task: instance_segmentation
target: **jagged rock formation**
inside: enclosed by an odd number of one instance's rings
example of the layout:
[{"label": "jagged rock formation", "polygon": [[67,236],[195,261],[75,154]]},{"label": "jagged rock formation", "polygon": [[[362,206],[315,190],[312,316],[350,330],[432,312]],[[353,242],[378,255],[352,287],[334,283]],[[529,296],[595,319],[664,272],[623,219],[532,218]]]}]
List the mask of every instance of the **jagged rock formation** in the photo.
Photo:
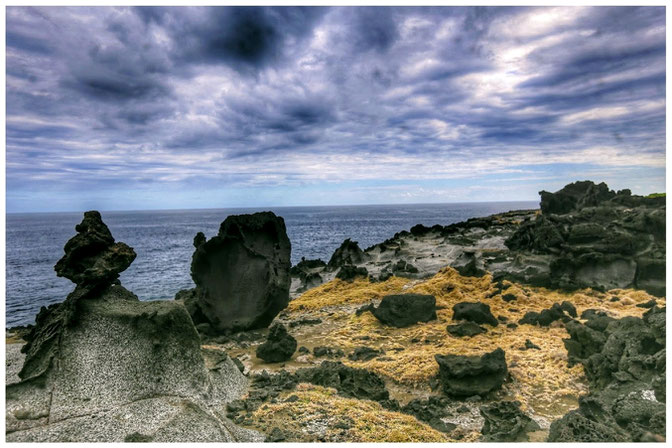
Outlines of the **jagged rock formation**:
[{"label": "jagged rock formation", "polygon": [[77,287],[63,303],[41,310],[25,350],[26,358],[19,376],[21,381],[6,386],[7,441],[93,442],[154,441],[229,441],[262,440],[260,435],[237,427],[218,413],[218,408],[242,394],[246,387],[246,380],[226,355],[208,361],[201,353],[199,337],[185,308],[176,302],[142,302],[133,294],[117,283],[118,274],[128,267],[136,254],[124,243],[116,243],[97,212],[87,212],[82,223],[77,226],[78,234],[65,245],[66,254],[56,265],[57,273],[77,282]]},{"label": "jagged rock formation", "polygon": [[249,215],[230,216],[221,224],[218,235],[204,242],[202,237],[195,241],[196,249],[192,257],[191,274],[196,286],[196,292],[185,303],[195,324],[208,324],[214,332],[225,333],[266,327],[280,311],[286,307],[289,301],[290,279],[289,275],[291,246],[286,231],[284,220],[271,212],[263,212]]},{"label": "jagged rock formation", "polygon": [[528,441],[527,433],[533,431],[540,430],[539,424],[534,421],[520,410],[520,403],[517,401],[499,401],[480,407],[480,413],[484,419],[484,423],[481,431],[483,435],[483,442],[517,442]]},{"label": "jagged rock formation", "polygon": [[585,325],[577,321],[568,322],[566,326],[571,338],[564,340],[568,351],[570,365],[579,362],[583,364],[586,376],[589,380],[590,394],[579,399],[579,409],[571,412],[551,424],[549,442],[568,442],[663,441],[665,435],[665,309],[656,306],[645,313],[643,318],[627,317],[618,320],[612,319],[604,326],[604,321],[590,324],[604,317],[595,312],[583,314],[588,320]]},{"label": "jagged rock formation", "polygon": [[554,322],[558,320],[565,322],[570,321],[572,317],[577,317],[577,313],[575,308],[571,303],[564,301],[561,303],[555,303],[548,309],[543,310],[540,312],[533,312],[533,311],[526,313],[522,319],[517,323],[522,324],[526,324],[544,326],[549,326]]},{"label": "jagged rock formation", "polygon": [[415,324],[419,322],[426,322],[436,319],[436,301],[435,296],[419,294],[399,294],[385,296],[378,307],[372,310],[373,314],[381,323],[399,328],[407,327]]},{"label": "jagged rock formation", "polygon": [[[556,193],[541,192],[541,213],[537,210],[513,211],[444,226],[438,225],[431,226],[417,225],[363,251],[348,239],[332,256],[333,264],[349,264],[366,269],[372,280],[384,281],[393,275],[411,278],[427,278],[446,266],[454,267],[463,275],[479,277],[490,271],[496,280],[509,280],[520,283],[569,290],[586,287],[602,290],[634,287],[659,296],[665,295],[665,198],[633,196],[629,190],[613,192],[605,185],[584,181],[568,185]],[[337,268],[315,268],[323,282],[333,280]],[[299,279],[291,285],[294,298],[307,287]]]},{"label": "jagged rock formation", "polygon": [[570,184],[555,193],[541,192],[541,216],[524,224],[506,241],[506,245],[512,250],[551,255],[547,285],[554,287],[572,289],[589,286],[603,289],[636,287],[656,295],[665,295],[665,198],[649,198],[631,195],[629,189],[614,193],[603,183],[599,185],[587,181]]},{"label": "jagged rock formation", "polygon": [[283,325],[276,324],[271,327],[266,341],[257,348],[256,353],[257,357],[271,363],[286,361],[291,358],[297,347],[297,340],[289,334]]},{"label": "jagged rock formation", "polygon": [[484,395],[501,387],[508,374],[508,370],[505,357],[505,352],[499,348],[492,352],[479,356],[445,355],[434,355],[439,367],[439,379],[445,393],[450,396],[463,397],[468,397],[476,395]]},{"label": "jagged rock formation", "polygon": [[357,241],[351,241],[348,237],[334,253],[327,264],[328,269],[332,270],[347,265],[355,265],[360,264],[366,259],[366,255],[364,253],[359,247]]}]

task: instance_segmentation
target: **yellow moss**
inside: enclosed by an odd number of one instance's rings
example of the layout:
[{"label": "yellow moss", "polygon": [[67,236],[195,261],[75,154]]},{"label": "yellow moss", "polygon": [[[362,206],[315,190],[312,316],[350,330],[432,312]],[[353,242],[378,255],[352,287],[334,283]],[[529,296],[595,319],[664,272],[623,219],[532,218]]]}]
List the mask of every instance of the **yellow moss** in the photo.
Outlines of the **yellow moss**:
[{"label": "yellow moss", "polygon": [[[337,395],[336,390],[308,384],[299,384],[295,390],[283,393],[278,398],[279,403],[264,405],[251,415],[254,426],[258,427],[262,424],[270,428],[275,426],[299,434],[306,434],[305,428],[310,426],[311,422],[319,422],[326,427],[325,439],[333,441],[346,440],[352,442],[442,442],[451,441],[448,437],[409,415],[387,411],[376,402],[347,398]],[[343,430],[333,426],[344,419],[351,419],[351,426],[345,435],[338,434]],[[291,402],[283,402],[291,395],[297,395],[299,400]]]},{"label": "yellow moss", "polygon": [[410,280],[397,277],[393,277],[384,282],[372,283],[363,278],[359,278],[351,282],[344,281],[337,279],[317,287],[306,292],[289,304],[288,311],[307,310],[313,310],[331,306],[350,304],[360,304],[368,302],[374,299],[380,299],[385,295],[397,292],[407,284]]},{"label": "yellow moss", "polygon": [[[347,311],[325,318],[338,323],[324,337],[325,345],[349,349],[361,345],[385,349],[385,355],[366,362],[357,362],[344,359],[345,364],[369,369],[398,384],[414,388],[425,386],[439,371],[434,356],[438,354],[480,355],[501,347],[505,352],[513,381],[505,385],[502,394],[520,400],[524,409],[532,407],[535,413],[547,416],[557,416],[576,406],[577,397],[587,391],[581,365],[567,368],[567,355],[562,339],[570,337],[560,322],[545,328],[523,324],[512,330],[503,323],[496,327],[485,326],[489,332],[474,337],[454,338],[446,330],[446,325],[452,323],[452,307],[457,303],[465,301],[480,301],[489,305],[494,316],[504,316],[508,322],[517,322],[529,311],[540,311],[565,300],[574,304],[579,314],[589,308],[601,309],[617,318],[629,315],[639,316],[647,310],[635,306],[653,298],[644,291],[618,290],[601,293],[587,288],[570,294],[504,282],[506,294],[515,294],[517,300],[507,303],[498,295],[491,296],[496,287],[490,274],[480,277],[463,277],[453,268],[444,268],[434,276],[424,281],[412,281],[396,278],[380,283],[370,283],[362,279],[351,283],[335,281],[308,292],[290,304],[290,312],[327,309],[335,305],[365,303],[388,294],[407,292],[435,295],[438,307],[437,320],[399,329],[383,325],[369,312],[359,316]],[[527,339],[542,349],[521,350]],[[617,303],[609,300],[614,296],[621,298]],[[664,299],[658,299],[660,305],[664,305]]]}]

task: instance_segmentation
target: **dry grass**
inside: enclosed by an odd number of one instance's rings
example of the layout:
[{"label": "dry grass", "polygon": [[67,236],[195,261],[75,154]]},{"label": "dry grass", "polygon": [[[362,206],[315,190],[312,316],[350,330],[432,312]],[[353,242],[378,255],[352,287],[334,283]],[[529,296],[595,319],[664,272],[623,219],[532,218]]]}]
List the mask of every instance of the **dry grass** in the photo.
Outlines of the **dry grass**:
[{"label": "dry grass", "polygon": [[[507,303],[498,295],[486,298],[495,288],[490,274],[480,278],[460,276],[453,268],[444,268],[432,278],[419,282],[394,277],[383,283],[370,283],[364,280],[348,283],[336,280],[309,291],[290,304],[290,313],[297,318],[302,310],[311,310],[313,315],[323,310],[330,310],[331,315],[323,318],[339,323],[323,336],[323,344],[350,350],[359,344],[386,350],[385,356],[365,362],[342,361],[350,366],[367,368],[398,384],[413,388],[425,385],[439,372],[434,354],[478,355],[489,352],[498,347],[504,348],[513,381],[506,384],[500,394],[520,400],[524,409],[532,411],[536,414],[553,418],[576,406],[577,397],[587,391],[581,365],[567,368],[567,356],[562,339],[569,337],[562,325],[553,325],[549,328],[521,325],[512,330],[503,323],[494,328],[486,325],[488,333],[469,338],[456,338],[447,333],[446,325],[452,323],[452,306],[463,301],[480,301],[489,305],[494,315],[507,317],[508,322],[518,322],[527,311],[539,311],[550,307],[554,303],[566,300],[574,304],[579,314],[587,308],[602,309],[617,318],[629,315],[640,316],[646,309],[635,307],[639,303],[646,302],[653,297],[642,291],[615,290],[605,294],[588,289],[569,294],[539,288],[525,287],[505,282],[507,293],[516,295],[517,300]],[[356,317],[351,310],[340,306],[335,314],[334,305],[367,303],[386,294],[409,292],[435,295],[439,308],[436,321],[399,329],[383,325],[369,312]],[[527,338],[542,349],[521,350]],[[619,302],[609,302],[612,295],[620,298]]]},{"label": "dry grass", "polygon": [[[265,426],[268,428],[277,427],[300,436],[286,441],[311,441],[318,438],[328,441],[371,442],[444,442],[452,440],[409,415],[387,411],[376,402],[347,398],[337,395],[336,390],[308,384],[299,384],[295,390],[283,393],[278,398],[278,403],[264,405],[252,414],[253,427]],[[337,428],[336,423],[348,421],[349,428]],[[284,402],[288,397],[296,394],[298,401]]]}]

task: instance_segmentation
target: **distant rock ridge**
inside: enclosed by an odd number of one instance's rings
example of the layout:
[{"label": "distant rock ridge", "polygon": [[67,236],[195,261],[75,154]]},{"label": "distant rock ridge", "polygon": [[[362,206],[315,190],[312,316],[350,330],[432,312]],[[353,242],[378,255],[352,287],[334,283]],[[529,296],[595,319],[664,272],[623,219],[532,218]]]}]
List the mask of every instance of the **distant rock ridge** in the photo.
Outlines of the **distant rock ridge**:
[{"label": "distant rock ridge", "polygon": [[638,288],[658,296],[665,295],[665,233],[666,213],[665,196],[646,197],[634,195],[627,189],[614,192],[604,183],[596,184],[590,181],[580,181],[568,185],[554,193],[541,191],[540,210],[521,210],[470,219],[449,225],[415,225],[410,230],[396,233],[392,238],[361,251],[357,245],[348,239],[334,253],[327,267],[314,266],[310,284],[299,279],[292,282],[292,297],[316,285],[320,277],[324,283],[336,278],[333,266],[340,264],[366,269],[371,281],[383,281],[393,276],[420,279],[430,277],[447,265],[468,276],[482,276],[488,271],[498,280],[509,280],[529,285],[568,290],[590,287],[600,290],[619,288]]}]

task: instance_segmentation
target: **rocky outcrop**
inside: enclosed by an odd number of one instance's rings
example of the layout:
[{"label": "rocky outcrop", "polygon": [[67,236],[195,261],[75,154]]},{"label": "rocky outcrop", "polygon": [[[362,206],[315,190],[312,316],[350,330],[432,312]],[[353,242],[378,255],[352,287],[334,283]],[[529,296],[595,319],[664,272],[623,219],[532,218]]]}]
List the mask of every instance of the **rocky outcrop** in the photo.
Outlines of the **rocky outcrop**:
[{"label": "rocky outcrop", "polygon": [[489,305],[479,302],[461,302],[453,305],[453,320],[463,320],[479,324],[487,324],[493,326],[498,326],[498,321],[491,312]]},{"label": "rocky outcrop", "polygon": [[588,180],[568,185],[555,193],[541,192],[541,215],[523,224],[506,242],[508,249],[545,255],[550,262],[546,286],[569,289],[588,287],[604,289],[635,287],[656,295],[665,295],[665,198],[651,198],[631,195],[629,189],[617,192],[609,190],[605,183],[596,185]]},{"label": "rocky outcrop", "polygon": [[577,313],[575,308],[571,303],[564,301],[561,303],[555,303],[548,309],[543,310],[540,312],[533,312],[533,311],[526,313],[522,319],[517,323],[522,324],[526,324],[543,326],[548,327],[554,322],[560,320],[564,322],[570,321],[572,317],[577,317]]},{"label": "rocky outcrop", "polygon": [[195,441],[260,441],[263,436],[237,427],[216,412],[223,404],[241,395],[246,390],[246,380],[226,354],[207,356],[201,352],[199,336],[185,308],[177,302],[141,302],[135,295],[118,284],[117,275],[127,267],[134,256],[132,249],[122,243],[115,243],[97,212],[86,212],[83,223],[77,226],[78,235],[66,244],[66,255],[57,265],[57,272],[75,281],[77,286],[64,302],[41,311],[26,348],[26,358],[20,375],[21,381],[6,386],[7,441],[52,442]]},{"label": "rocky outcrop", "polygon": [[505,352],[500,347],[492,352],[479,356],[445,355],[434,355],[439,367],[439,379],[445,394],[457,397],[468,397],[476,395],[484,395],[501,387],[508,374],[508,370],[505,357]]},{"label": "rocky outcrop", "polygon": [[359,277],[368,278],[368,273],[367,269],[363,267],[359,267],[352,265],[348,264],[341,267],[336,274],[336,278],[341,280],[350,282]]},{"label": "rocky outcrop", "polygon": [[418,294],[398,294],[392,295],[384,296],[379,306],[372,311],[373,314],[381,323],[399,328],[407,327],[415,324],[419,322],[427,322],[436,319],[436,300],[434,296]]},{"label": "rocky outcrop", "polygon": [[582,362],[591,392],[579,399],[579,409],[572,411],[559,420],[552,423],[548,441],[558,442],[621,441],[664,441],[665,432],[665,309],[655,306],[645,313],[643,318],[631,317],[611,319],[605,327],[603,321],[588,327],[589,322],[603,318],[597,311],[581,315],[589,320],[584,324],[574,320],[565,324],[570,337],[564,341],[568,351],[570,365]]},{"label": "rocky outcrop", "polygon": [[453,431],[457,425],[444,422],[443,419],[449,415],[445,408],[450,404],[450,398],[439,396],[430,396],[427,400],[418,399],[414,399],[400,409],[400,411],[414,416],[419,420],[425,422],[435,429],[445,433],[449,433]]},{"label": "rocky outcrop", "polygon": [[273,363],[281,362],[289,360],[296,350],[297,346],[297,342],[295,338],[288,333],[285,327],[281,324],[275,324],[270,328],[268,336],[265,342],[258,347],[256,351],[256,356],[266,362]]},{"label": "rocky outcrop", "polygon": [[298,382],[307,382],[325,387],[331,387],[338,390],[339,394],[349,397],[379,401],[389,399],[389,394],[382,379],[376,374],[367,370],[348,367],[339,362],[323,361],[319,367],[301,369],[297,370],[296,375]]},{"label": "rocky outcrop", "polygon": [[220,227],[218,235],[198,245],[192,257],[191,274],[196,286],[195,298],[189,305],[185,302],[196,324],[209,324],[214,331],[222,333],[249,330],[268,326],[273,319],[289,303],[290,269],[290,244],[283,219],[269,212],[247,215],[236,215],[227,217]]},{"label": "rocky outcrop", "polygon": [[358,265],[365,261],[366,257],[365,253],[360,249],[357,242],[353,241],[349,239],[344,240],[340,247],[332,255],[327,265],[328,269],[333,270],[346,265]]},{"label": "rocky outcrop", "polygon": [[499,401],[480,407],[480,414],[484,419],[484,423],[481,430],[484,442],[521,442],[528,441],[527,433],[533,431],[540,430],[539,424],[534,421],[520,410],[520,402],[516,401]]}]

